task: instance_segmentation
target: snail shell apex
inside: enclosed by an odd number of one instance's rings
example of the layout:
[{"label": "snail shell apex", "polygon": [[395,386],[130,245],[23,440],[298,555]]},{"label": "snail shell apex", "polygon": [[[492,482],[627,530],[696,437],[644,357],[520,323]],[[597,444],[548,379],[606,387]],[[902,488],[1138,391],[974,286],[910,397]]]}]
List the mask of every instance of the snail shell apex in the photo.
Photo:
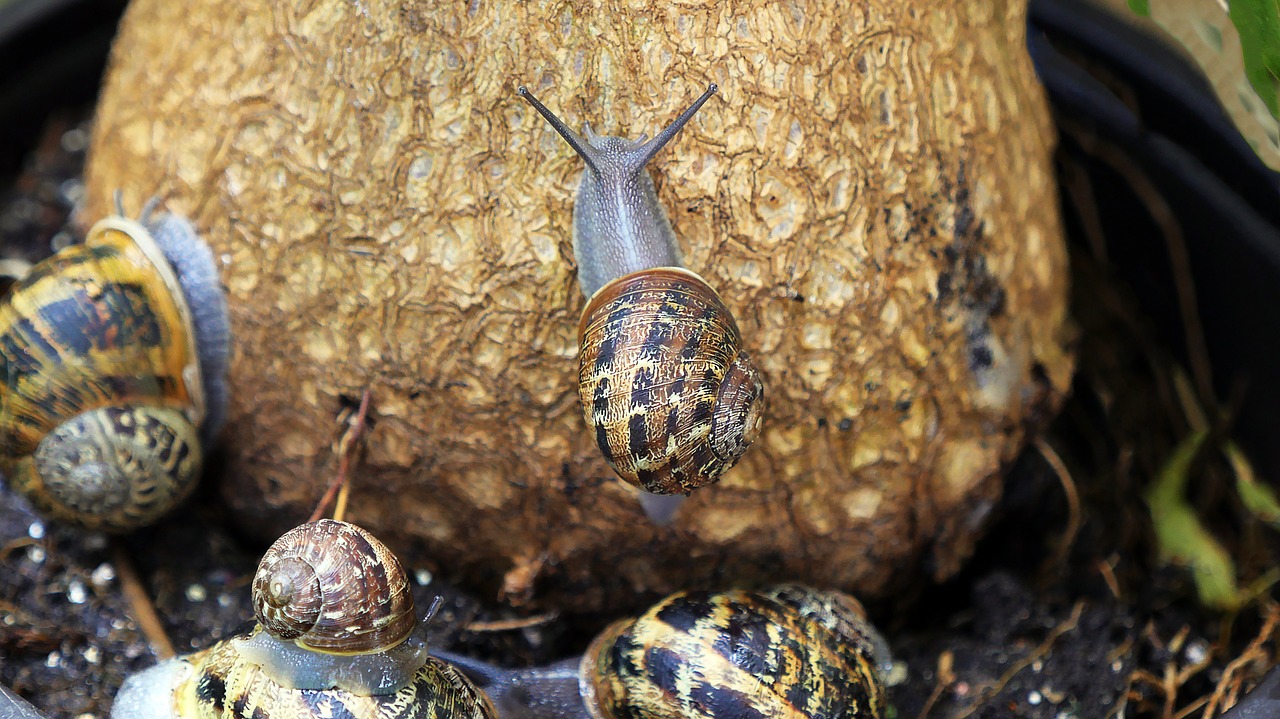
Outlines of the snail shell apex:
[{"label": "snail shell apex", "polygon": [[[724,592],[684,592],[669,596],[637,618],[614,623],[597,637],[582,659],[580,671],[581,692],[593,719],[684,717],[691,719],[714,719],[722,717],[797,717],[832,719],[836,717],[878,719],[884,716],[884,688],[870,649],[787,602],[778,601],[767,592],[730,591]],[[810,590],[815,598],[826,594]]]},{"label": "snail shell apex", "polygon": [[339,654],[360,654],[386,650],[404,641],[413,631],[416,624],[413,601],[405,570],[392,552],[368,532],[348,523],[324,519],[294,528],[280,537],[264,555],[254,578],[252,591],[255,614],[263,627],[280,639],[293,640],[308,649]]},{"label": "snail shell apex", "polygon": [[657,494],[686,493],[716,481],[724,471],[733,466],[760,431],[764,410],[763,381],[749,356],[743,351],[741,334],[732,315],[716,292],[699,275],[679,267],[661,267],[628,274],[609,282],[590,298],[579,323],[579,392],[584,415],[608,464],[627,482]]}]

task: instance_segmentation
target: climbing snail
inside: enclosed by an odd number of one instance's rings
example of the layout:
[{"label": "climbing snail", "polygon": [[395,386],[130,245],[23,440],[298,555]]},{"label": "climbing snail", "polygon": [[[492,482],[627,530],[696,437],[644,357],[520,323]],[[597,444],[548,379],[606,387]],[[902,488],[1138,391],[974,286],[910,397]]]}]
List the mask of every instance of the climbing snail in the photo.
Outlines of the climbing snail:
[{"label": "climbing snail", "polygon": [[406,574],[393,553],[367,531],[347,523],[324,519],[292,529],[273,544],[259,565],[252,588],[257,625],[196,654],[168,660],[130,678],[121,689],[112,710],[113,719],[317,719],[324,717],[348,717],[352,719],[497,719],[490,701],[458,670],[426,653],[425,623],[417,621]]},{"label": "climbing snail", "polygon": [[637,618],[615,622],[597,637],[583,657],[537,669],[509,670],[451,653],[435,652],[468,672],[490,695],[504,719],[720,719],[743,717],[807,719],[861,718],[880,719],[885,716],[883,677],[890,661],[887,644],[866,620],[860,604],[847,595],[784,584],[764,591],[684,592],[667,597]]},{"label": "climbing snail", "polygon": [[227,398],[225,379],[230,340],[226,305],[212,253],[185,219],[168,213],[153,217],[155,202],[148,203],[137,222],[126,218],[117,198],[118,215],[101,220],[89,231],[84,244],[69,247],[33,267],[0,302],[0,472],[40,510],[57,519],[92,529],[123,532],[155,521],[189,494],[198,479],[204,448],[213,438],[223,420]]},{"label": "climbing snail", "polygon": [[[584,415],[607,462],[622,479],[655,495],[685,494],[718,480],[723,472],[733,466],[760,432],[764,411],[763,384],[756,367],[742,347],[742,335],[729,309],[705,280],[681,266],[678,242],[644,165],[670,141],[718,89],[713,83],[677,120],[650,140],[598,136],[584,126],[584,140],[521,86],[519,92],[573,148],[586,164],[574,202],[573,243],[580,287],[588,299],[579,324],[579,394]],[[649,502],[645,509],[654,517],[665,503]]]}]

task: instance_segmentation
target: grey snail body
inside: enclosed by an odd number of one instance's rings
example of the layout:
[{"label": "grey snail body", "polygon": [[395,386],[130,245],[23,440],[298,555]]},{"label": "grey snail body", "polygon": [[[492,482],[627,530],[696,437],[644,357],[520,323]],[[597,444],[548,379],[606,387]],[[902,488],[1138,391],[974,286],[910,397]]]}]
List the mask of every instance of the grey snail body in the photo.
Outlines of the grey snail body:
[{"label": "grey snail body", "polygon": [[84,244],[67,248],[32,267],[0,302],[0,468],[12,486],[48,516],[89,529],[122,532],[153,522],[193,491],[205,452],[224,420],[228,396],[225,378],[230,348],[229,315],[212,253],[185,219],[168,213],[153,217],[154,201],[146,206],[137,222],[120,215],[103,219],[89,231]]},{"label": "grey snail body", "polygon": [[859,604],[849,596],[796,585],[782,585],[761,591],[683,592],[665,598],[637,618],[616,622],[598,636],[584,656],[537,669],[509,670],[453,653],[433,652],[470,674],[492,698],[503,719],[722,719],[729,717],[789,717],[795,719],[881,719],[886,716],[882,675],[889,665],[888,645],[866,621]]},{"label": "grey snail body", "polygon": [[638,140],[596,135],[588,125],[580,137],[522,86],[518,91],[568,143],[585,163],[573,209],[573,245],[580,287],[588,300],[579,325],[579,394],[585,420],[608,464],[623,480],[643,490],[641,501],[651,518],[666,524],[680,503],[651,495],[684,495],[716,481],[735,464],[761,431],[764,412],[764,386],[759,372],[743,345],[743,337],[727,305],[703,278],[681,266],[678,242],[645,165],[671,140],[718,89],[713,83],[689,108],[651,140],[642,135]]},{"label": "grey snail body", "polygon": [[0,719],[48,719],[30,704],[4,686],[0,684]]},{"label": "grey snail body", "polygon": [[428,654],[423,622],[417,622],[405,572],[395,556],[373,536],[356,526],[332,520],[321,520],[298,527],[282,536],[264,556],[254,580],[253,595],[257,623],[252,628],[194,654],[168,660],[130,678],[121,689],[112,711],[113,719],[315,719],[342,716],[358,719],[497,719],[489,700],[460,671]]}]

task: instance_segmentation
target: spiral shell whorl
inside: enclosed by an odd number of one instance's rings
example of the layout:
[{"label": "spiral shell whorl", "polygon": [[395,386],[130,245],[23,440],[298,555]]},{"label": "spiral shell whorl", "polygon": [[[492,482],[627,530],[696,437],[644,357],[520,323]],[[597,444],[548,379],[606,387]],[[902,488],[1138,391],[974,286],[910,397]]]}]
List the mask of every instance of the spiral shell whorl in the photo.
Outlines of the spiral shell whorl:
[{"label": "spiral shell whorl", "polygon": [[275,542],[261,560],[252,586],[256,619],[269,631],[281,639],[294,639],[301,645],[314,650],[342,654],[353,654],[381,651],[397,645],[412,633],[416,619],[406,573],[393,553],[367,531],[347,523],[324,519],[292,529]]},{"label": "spiral shell whorl", "polygon": [[173,409],[139,406],[135,407],[105,407],[85,412],[60,424],[45,436],[31,458],[19,464],[13,478],[15,489],[27,495],[39,509],[54,518],[94,530],[123,531],[155,522],[192,492],[199,477],[202,455],[196,431],[183,413]]},{"label": "spiral shell whorl", "polygon": [[580,360],[579,391],[585,417],[607,462],[625,481],[657,494],[685,493],[714,482],[735,463],[758,433],[763,412],[763,386],[756,370],[741,348],[741,334],[730,312],[712,288],[697,275],[682,268],[662,267],[622,276],[600,289],[586,305],[579,327]]},{"label": "spiral shell whorl", "polygon": [[670,596],[636,619],[614,623],[594,641],[581,661],[582,694],[594,719],[680,717],[711,719],[746,716],[851,717],[878,719],[883,716],[883,688],[879,673],[864,653],[822,623],[811,621],[790,605],[774,600],[766,593],[731,591],[718,593],[688,592]]}]

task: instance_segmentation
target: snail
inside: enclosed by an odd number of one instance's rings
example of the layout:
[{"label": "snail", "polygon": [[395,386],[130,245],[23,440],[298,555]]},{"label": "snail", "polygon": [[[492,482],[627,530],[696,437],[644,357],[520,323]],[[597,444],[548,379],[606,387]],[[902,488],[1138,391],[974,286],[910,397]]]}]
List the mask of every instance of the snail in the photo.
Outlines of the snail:
[{"label": "snail", "polygon": [[251,588],[257,624],[196,654],[167,660],[128,679],[116,697],[111,716],[116,719],[317,719],[328,716],[358,719],[497,719],[490,701],[459,670],[427,654],[425,623],[417,621],[406,574],[393,553],[367,531],[345,522],[323,519],[294,528],[278,539],[261,560]]},{"label": "snail", "polygon": [[434,652],[469,673],[493,699],[504,719],[705,719],[729,717],[851,718],[880,719],[886,715],[882,676],[891,664],[887,644],[869,624],[858,602],[847,595],[795,585],[782,585],[764,591],[682,592],[666,597],[637,618],[616,622],[600,633],[583,656],[536,669],[510,670],[448,652]]},{"label": "snail", "polygon": [[31,268],[0,302],[0,472],[41,511],[57,519],[92,529],[125,531],[153,522],[192,492],[198,478],[204,451],[222,424],[227,400],[225,378],[230,342],[227,309],[212,253],[186,219],[172,214],[153,215],[157,201],[148,202],[137,221],[126,218],[117,193],[117,215],[104,219],[91,228],[83,244],[66,248]]},{"label": "snail", "polygon": [[[681,266],[678,243],[645,166],[683,127],[718,89],[713,83],[686,111],[651,140],[598,136],[586,125],[583,139],[521,86],[518,91],[582,158],[586,165],[573,206],[573,244],[580,288],[588,299],[579,324],[579,395],[585,419],[610,467],[625,481],[655,495],[683,495],[715,481],[738,460],[760,432],[764,413],[763,381],[743,345],[742,335],[729,309],[704,278]],[[642,496],[647,512],[659,522],[669,521],[674,504]]]}]

